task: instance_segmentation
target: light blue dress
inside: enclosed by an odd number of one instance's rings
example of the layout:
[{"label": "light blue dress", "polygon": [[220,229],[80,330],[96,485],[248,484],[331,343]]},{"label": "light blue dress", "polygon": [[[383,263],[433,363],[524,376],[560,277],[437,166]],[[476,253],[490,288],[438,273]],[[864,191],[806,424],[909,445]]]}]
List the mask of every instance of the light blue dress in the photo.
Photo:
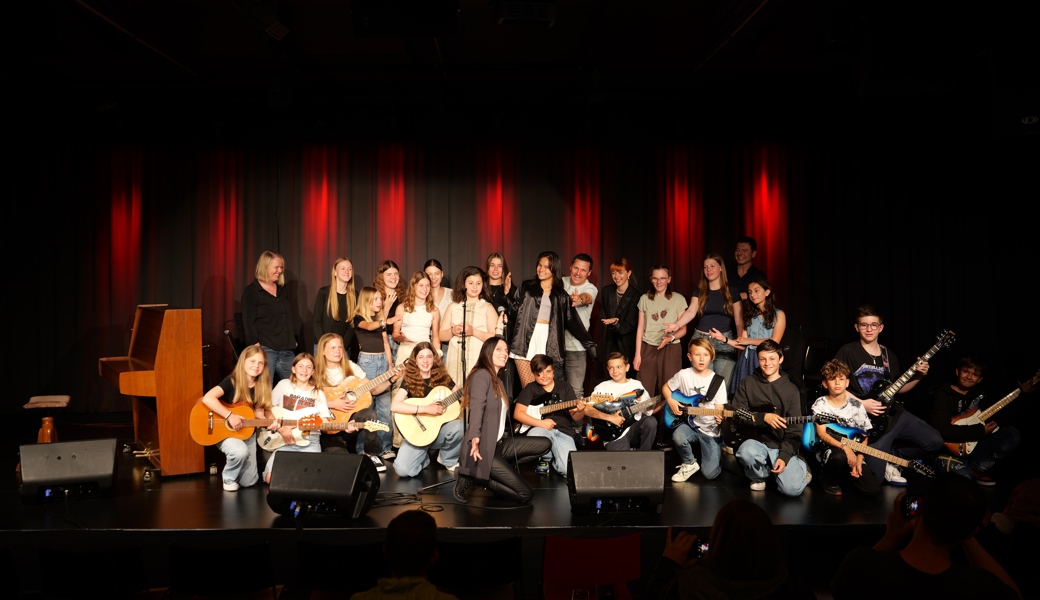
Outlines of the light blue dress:
[{"label": "light blue dress", "polygon": [[[748,346],[741,354],[738,359],[730,385],[730,394],[734,394],[741,380],[752,373],[758,366],[756,346]],[[746,337],[753,339],[771,338],[774,328],[767,328],[764,324],[763,316],[759,314],[753,318],[747,328]],[[782,310],[776,309],[777,321]]]}]

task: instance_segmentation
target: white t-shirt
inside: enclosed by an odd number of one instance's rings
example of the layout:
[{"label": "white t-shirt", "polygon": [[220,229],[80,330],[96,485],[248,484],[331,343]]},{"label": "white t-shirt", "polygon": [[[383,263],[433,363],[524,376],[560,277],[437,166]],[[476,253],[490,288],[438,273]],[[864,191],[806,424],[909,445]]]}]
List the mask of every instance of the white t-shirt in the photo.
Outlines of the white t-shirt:
[{"label": "white t-shirt", "polygon": [[[581,286],[575,286],[571,284],[570,277],[563,277],[563,284],[565,291],[570,295],[576,291],[580,294],[589,294],[593,300],[587,305],[581,306],[575,308],[577,314],[587,331],[590,326],[590,322],[593,306],[598,293],[597,288],[587,280]],[[584,347],[581,344],[570,332],[565,330],[565,351],[584,351]]]},{"label": "white t-shirt", "polygon": [[[702,377],[696,374],[692,368],[687,368],[679,371],[666,383],[672,392],[677,392],[689,397],[701,396],[696,406],[700,408],[722,408],[727,402],[726,383],[720,385],[713,399],[709,399],[704,397],[707,392],[714,374],[709,370],[708,375]],[[694,421],[702,433],[717,437],[719,433],[719,426],[714,416],[696,416]]]},{"label": "white t-shirt", "polygon": [[[285,409],[280,418],[290,420],[296,420],[309,416],[318,415],[324,418],[332,418],[324,393],[316,388],[304,390],[292,384],[290,379],[282,379],[272,391],[272,406]],[[308,437],[311,443],[319,443],[320,430],[311,430]]]},{"label": "white t-shirt", "polygon": [[[650,395],[645,390],[644,386],[638,380],[630,379],[623,383],[616,383],[612,380],[608,380],[601,383],[596,386],[593,393],[600,393],[609,394],[615,397],[640,389],[644,390],[642,395],[638,401],[641,402],[650,399]],[[652,408],[642,413],[634,414],[634,420],[640,420],[643,414],[652,414]],[[597,409],[601,405],[596,405]]]}]

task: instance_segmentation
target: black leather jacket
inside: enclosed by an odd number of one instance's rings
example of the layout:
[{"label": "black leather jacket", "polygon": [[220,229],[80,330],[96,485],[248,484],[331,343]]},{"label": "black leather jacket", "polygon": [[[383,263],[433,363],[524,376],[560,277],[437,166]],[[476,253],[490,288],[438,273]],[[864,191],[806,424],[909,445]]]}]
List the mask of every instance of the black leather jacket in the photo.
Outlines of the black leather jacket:
[{"label": "black leather jacket", "polygon": [[[564,330],[568,331],[588,350],[594,342],[571,304],[570,297],[560,285],[553,287],[550,297],[552,305],[549,322],[549,331],[545,354],[556,364],[564,363]],[[511,295],[512,311],[516,316],[510,352],[519,356],[526,356],[532,334],[536,325],[542,293],[541,283],[536,279],[524,281],[515,295]]]}]

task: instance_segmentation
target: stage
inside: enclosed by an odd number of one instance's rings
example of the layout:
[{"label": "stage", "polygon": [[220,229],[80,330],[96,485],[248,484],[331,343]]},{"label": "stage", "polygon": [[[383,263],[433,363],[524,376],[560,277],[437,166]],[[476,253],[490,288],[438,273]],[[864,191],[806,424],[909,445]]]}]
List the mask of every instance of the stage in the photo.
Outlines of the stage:
[{"label": "stage", "polygon": [[[149,587],[165,587],[169,582],[168,545],[230,547],[266,541],[272,549],[275,580],[290,587],[298,580],[297,549],[301,542],[347,546],[379,547],[388,522],[405,509],[429,510],[438,522],[441,542],[480,543],[519,537],[523,558],[520,591],[524,598],[537,598],[540,588],[544,535],[603,539],[640,532],[644,575],[649,573],[661,551],[667,527],[687,528],[705,537],[718,510],[732,498],[749,498],[767,510],[789,552],[792,570],[808,578],[815,589],[825,589],[829,575],[847,549],[858,543],[871,544],[881,535],[889,508],[900,489],[885,486],[881,499],[865,499],[849,494],[838,497],[825,494],[818,483],[809,486],[799,498],[783,497],[771,486],[764,492],[751,492],[732,455],[724,454],[722,476],[709,482],[699,473],[683,484],[669,481],[678,463],[675,451],[665,452],[664,497],[662,511],[573,514],[566,480],[556,474],[536,475],[533,463],[520,468],[536,492],[531,507],[513,507],[481,489],[471,493],[468,505],[458,505],[451,496],[451,483],[419,493],[419,488],[454,479],[451,474],[434,461],[418,478],[399,478],[391,468],[381,474],[377,502],[358,519],[319,515],[294,520],[277,514],[266,504],[267,486],[259,485],[234,492],[223,492],[219,475],[204,474],[144,479],[151,463],[128,452],[132,431],[127,425],[64,425],[62,440],[114,437],[118,440],[116,482],[111,496],[53,501],[48,504],[23,504],[10,462],[0,495],[5,544],[11,551],[22,592],[34,592],[45,575],[38,558],[41,547],[96,552],[106,549],[132,548],[141,555]],[[205,461],[220,468],[223,457],[215,448],[208,448]],[[821,566],[819,546],[834,539],[843,540],[828,552]],[[815,554],[812,569],[797,557]]]}]

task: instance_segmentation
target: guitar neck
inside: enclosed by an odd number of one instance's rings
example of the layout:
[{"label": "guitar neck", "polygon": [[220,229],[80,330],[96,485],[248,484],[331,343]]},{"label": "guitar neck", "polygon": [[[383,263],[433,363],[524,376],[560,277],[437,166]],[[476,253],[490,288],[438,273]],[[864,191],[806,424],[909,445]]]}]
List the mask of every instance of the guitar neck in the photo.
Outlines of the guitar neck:
[{"label": "guitar neck", "polygon": [[848,446],[857,452],[878,458],[893,464],[903,467],[909,467],[909,460],[903,459],[891,454],[883,452],[847,438],[843,438],[840,443]]},{"label": "guitar neck", "polygon": [[1017,389],[1006,396],[999,401],[995,403],[987,409],[978,414],[979,420],[986,421],[992,417],[997,412],[1009,404],[1021,394],[1021,389]]},{"label": "guitar neck", "polygon": [[811,423],[815,422],[816,415],[803,415],[805,416],[783,417],[787,424],[800,424]]},{"label": "guitar neck", "polygon": [[645,400],[630,406],[625,409],[629,415],[634,415],[648,410],[656,405],[664,396],[657,396],[646,400]]},{"label": "guitar neck", "polygon": [[390,369],[382,374],[370,380],[366,380],[354,390],[357,396],[362,396],[381,384],[389,380],[394,376],[396,372],[394,369]]},{"label": "guitar neck", "polygon": [[902,387],[912,379],[916,373],[916,366],[921,363],[928,362],[938,351],[944,347],[944,341],[947,336],[942,336],[940,340],[926,351],[914,365],[910,368],[898,379],[889,386],[879,395],[878,400],[886,405],[890,405],[896,395]]},{"label": "guitar neck", "polygon": [[687,415],[700,416],[720,416],[726,418],[732,417],[736,414],[735,411],[722,409],[715,409],[692,407],[684,407],[684,411]]}]

